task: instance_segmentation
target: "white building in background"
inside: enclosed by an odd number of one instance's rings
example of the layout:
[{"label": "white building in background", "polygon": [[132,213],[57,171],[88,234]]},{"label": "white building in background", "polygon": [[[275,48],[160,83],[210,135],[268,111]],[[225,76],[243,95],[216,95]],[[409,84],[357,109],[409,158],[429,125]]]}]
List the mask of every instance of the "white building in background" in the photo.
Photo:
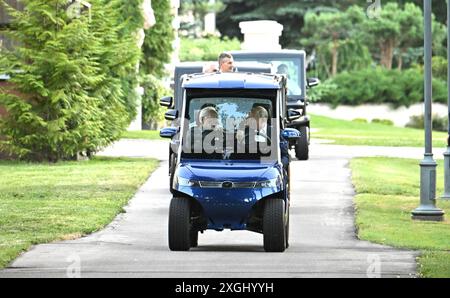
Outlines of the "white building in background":
[{"label": "white building in background", "polygon": [[248,21],[239,23],[239,27],[241,28],[241,32],[244,36],[244,41],[242,45],[242,50],[252,50],[259,51],[262,49],[269,51],[272,50],[281,50],[281,46],[279,42],[279,39],[282,34],[283,29],[283,25],[275,21],[265,20],[261,20],[257,21]]}]

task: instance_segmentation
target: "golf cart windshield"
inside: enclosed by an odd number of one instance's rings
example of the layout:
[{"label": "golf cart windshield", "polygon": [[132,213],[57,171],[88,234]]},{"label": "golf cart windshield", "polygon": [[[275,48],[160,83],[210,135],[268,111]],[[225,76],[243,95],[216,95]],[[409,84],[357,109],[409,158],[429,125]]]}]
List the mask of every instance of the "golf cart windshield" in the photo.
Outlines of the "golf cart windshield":
[{"label": "golf cart windshield", "polygon": [[301,86],[301,82],[302,78],[301,78],[299,73],[300,65],[300,59],[298,58],[273,59],[268,60],[263,58],[259,59],[253,59],[239,58],[239,61],[253,62],[257,63],[261,63],[271,65],[273,71],[278,74],[286,74],[287,78],[288,95],[293,95],[298,96],[302,95]]},{"label": "golf cart windshield", "polygon": [[227,90],[214,94],[195,93],[187,99],[183,138],[182,158],[221,159],[235,159],[254,160],[275,158],[275,151],[272,144],[277,144],[274,134],[276,130],[272,128],[275,116],[275,108],[276,90],[269,90],[270,96],[261,96],[261,92],[234,92]]}]

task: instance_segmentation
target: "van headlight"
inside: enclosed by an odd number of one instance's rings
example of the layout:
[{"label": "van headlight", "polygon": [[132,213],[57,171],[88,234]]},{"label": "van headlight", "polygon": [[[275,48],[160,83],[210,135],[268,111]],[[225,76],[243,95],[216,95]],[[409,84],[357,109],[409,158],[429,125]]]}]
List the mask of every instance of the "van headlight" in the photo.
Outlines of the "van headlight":
[{"label": "van headlight", "polygon": [[189,187],[199,187],[200,185],[198,181],[188,179],[180,177],[177,177],[176,183],[178,186]]},{"label": "van headlight", "polygon": [[281,185],[281,181],[280,177],[278,177],[276,178],[264,181],[256,182],[255,187],[256,188],[276,188],[280,186]]}]

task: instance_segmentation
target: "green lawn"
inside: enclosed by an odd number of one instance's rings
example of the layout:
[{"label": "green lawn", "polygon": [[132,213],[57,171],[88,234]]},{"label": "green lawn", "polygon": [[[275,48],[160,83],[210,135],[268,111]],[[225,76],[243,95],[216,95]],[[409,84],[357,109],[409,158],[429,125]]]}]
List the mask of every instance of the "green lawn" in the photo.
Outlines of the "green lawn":
[{"label": "green lawn", "polygon": [[[359,237],[365,240],[397,247],[416,249],[423,251],[420,260],[420,274],[425,277],[450,277],[450,202],[441,200],[437,201],[438,206],[446,211],[446,220],[442,222],[411,221],[411,211],[419,206],[419,167],[418,160],[389,158],[356,158],[351,161],[353,180],[357,193],[355,200],[357,211],[356,222],[358,229]],[[441,195],[443,191],[443,163],[438,161],[438,177],[437,194]]]},{"label": "green lawn", "polygon": [[147,159],[103,158],[97,157],[90,161],[74,162],[61,162],[54,164],[33,164],[18,162],[0,161],[0,268],[5,266],[23,251],[29,249],[31,245],[65,239],[73,239],[100,229],[112,221],[117,214],[123,211],[123,207],[129,200],[158,164],[156,160]]},{"label": "green lawn", "polygon": [[121,138],[128,139],[137,139],[156,140],[166,140],[164,139],[159,137],[159,131],[155,130],[144,130],[140,131],[126,131],[122,134]]},{"label": "green lawn", "polygon": [[[404,146],[419,147],[423,146],[424,134],[423,130],[397,127],[373,123],[363,123],[334,119],[316,115],[311,115],[311,127],[319,131],[311,133],[312,138],[333,140],[335,144],[344,145],[357,145],[380,146],[395,146],[393,147]],[[433,132],[433,145],[436,147],[446,147],[447,134],[440,132]]]}]

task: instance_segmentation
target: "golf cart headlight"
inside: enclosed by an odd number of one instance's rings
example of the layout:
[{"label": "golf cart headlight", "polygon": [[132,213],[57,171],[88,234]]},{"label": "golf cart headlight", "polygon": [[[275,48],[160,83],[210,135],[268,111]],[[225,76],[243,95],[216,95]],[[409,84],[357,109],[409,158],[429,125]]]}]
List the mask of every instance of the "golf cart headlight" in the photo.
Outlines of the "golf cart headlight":
[{"label": "golf cart headlight", "polygon": [[259,182],[256,182],[255,187],[256,188],[276,188],[280,186],[281,182],[279,178],[277,178],[273,179]]},{"label": "golf cart headlight", "polygon": [[198,181],[190,180],[185,178],[179,177],[177,177],[178,186],[192,187],[199,186],[199,185]]}]

